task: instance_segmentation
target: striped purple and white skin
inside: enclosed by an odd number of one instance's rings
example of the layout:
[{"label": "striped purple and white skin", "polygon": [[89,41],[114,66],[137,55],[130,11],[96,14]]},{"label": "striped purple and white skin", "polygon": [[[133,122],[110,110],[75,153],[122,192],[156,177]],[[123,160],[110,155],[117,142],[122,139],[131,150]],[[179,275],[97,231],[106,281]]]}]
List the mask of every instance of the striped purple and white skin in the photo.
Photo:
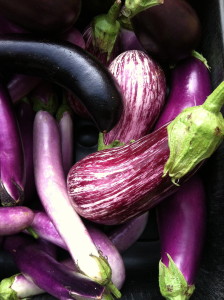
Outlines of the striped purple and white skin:
[{"label": "striped purple and white skin", "polygon": [[123,94],[123,98],[124,106],[123,113],[119,121],[113,129],[104,135],[104,144],[109,144],[115,140],[125,143],[138,139],[149,132],[159,115],[164,104],[166,92],[166,82],[165,75],[161,67],[145,53],[139,50],[129,50],[122,53],[114,59],[108,67],[109,71],[113,74],[120,87]]},{"label": "striped purple and white skin", "polygon": [[141,138],[135,142],[121,147],[117,147],[96,152],[89,155],[75,164],[70,170],[67,179],[67,187],[69,195],[76,210],[81,216],[92,221],[108,225],[114,225],[123,223],[145,212],[157,204],[172,192],[176,191],[178,187],[172,183],[169,177],[162,177],[165,164],[169,156],[168,139],[166,125],[158,130]]}]

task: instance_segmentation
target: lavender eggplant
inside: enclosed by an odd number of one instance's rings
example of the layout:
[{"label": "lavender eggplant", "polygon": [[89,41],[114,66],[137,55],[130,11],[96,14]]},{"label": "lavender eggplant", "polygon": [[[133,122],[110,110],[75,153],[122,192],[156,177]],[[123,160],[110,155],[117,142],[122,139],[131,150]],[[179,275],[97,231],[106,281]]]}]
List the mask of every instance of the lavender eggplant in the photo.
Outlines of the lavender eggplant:
[{"label": "lavender eggplant", "polygon": [[142,10],[141,2],[144,8],[145,1],[138,1],[127,0],[125,3],[126,8],[129,12],[129,16],[133,30],[141,44],[146,51],[150,55],[160,62],[173,63],[190,56],[192,50],[194,50],[199,44],[201,36],[201,25],[197,14],[190,4],[183,0],[166,0],[160,5],[144,9],[139,13],[139,6]]},{"label": "lavender eggplant", "polygon": [[128,143],[133,140],[135,140],[149,132],[159,115],[165,101],[166,87],[166,82],[165,75],[161,67],[145,53],[139,50],[130,50],[122,53],[113,60],[109,67],[110,72],[114,75],[120,87],[123,94],[124,108],[120,120],[110,132],[104,134],[104,144],[108,145],[116,140],[122,143]]},{"label": "lavender eggplant", "polygon": [[[85,227],[81,219],[72,206],[67,192],[66,183],[62,162],[61,149],[60,134],[57,122],[47,111],[38,111],[34,121],[34,167],[35,181],[39,197],[44,208],[54,224],[62,238],[63,238],[70,253],[75,263],[81,271],[84,274],[96,281],[107,287],[116,297],[120,297],[120,293],[111,282],[111,269],[107,261],[99,253]],[[63,216],[60,214],[63,210]],[[76,234],[72,233],[74,229]]]},{"label": "lavender eggplant", "polygon": [[0,8],[1,14],[11,21],[28,30],[33,32],[40,33],[49,34],[61,32],[65,31],[71,27],[76,21],[79,16],[81,7],[81,0],[76,0],[54,1],[55,2],[42,0],[38,1],[36,0],[28,1],[26,0],[20,1],[20,5],[18,6],[16,1],[11,0],[9,1],[0,1]]},{"label": "lavender eggplant", "polygon": [[0,142],[0,165],[1,169],[0,188],[0,197],[2,206],[13,206],[21,204],[23,201],[24,194],[25,176],[25,169],[23,148],[18,125],[17,122],[11,99],[6,88],[2,85],[0,85]]},{"label": "lavender eggplant", "polygon": [[57,84],[68,90],[71,90],[82,102],[87,109],[96,125],[100,131],[110,131],[119,119],[122,109],[122,96],[118,87],[111,73],[95,59],[84,50],[79,47],[68,42],[57,41],[50,39],[43,40],[39,38],[33,39],[29,37],[20,35],[6,36],[0,38],[0,57],[1,71],[5,70],[34,76],[38,76]]},{"label": "lavender eggplant", "polygon": [[109,231],[107,234],[112,243],[113,243],[119,252],[122,253],[126,251],[129,248],[139,239],[143,232],[146,227],[148,219],[148,212],[145,213],[123,224],[117,226]]},{"label": "lavender eggplant", "polygon": [[32,222],[34,217],[34,212],[33,214],[32,210],[27,207],[23,206],[17,206],[15,207],[0,207],[0,235],[2,236],[6,235],[10,235],[18,233],[22,231],[26,228],[29,227]]},{"label": "lavender eggplant", "polygon": [[179,184],[192,176],[197,169],[202,165],[204,160],[212,155],[223,140],[223,118],[220,112],[224,99],[224,82],[222,82],[207,98],[203,105],[188,108],[183,111],[167,126],[165,125],[152,133],[145,136],[130,144],[124,146],[103,150],[89,155],[75,164],[71,169],[67,178],[67,187],[69,196],[77,212],[83,217],[95,222],[111,225],[118,224],[129,220],[153,207],[166,197],[177,190]]},{"label": "lavender eggplant", "polygon": [[[102,254],[105,258],[106,256],[112,270],[112,280],[115,285],[119,290],[121,288],[124,282],[125,278],[125,269],[122,257],[121,256],[113,244],[103,232],[96,228],[92,225],[87,224],[86,227],[93,241],[97,248]],[[31,227],[40,238],[50,242],[62,248],[67,250],[67,246],[63,240],[48,216],[45,212],[38,211],[34,213],[34,218]]]},{"label": "lavender eggplant", "polygon": [[29,238],[21,235],[16,235],[12,236],[8,236],[5,240],[3,248],[11,253],[15,262],[19,269],[39,287],[59,299],[101,299],[102,295],[104,291],[104,287],[85,276],[77,272],[75,272],[55,260],[55,259],[42,249],[41,245]]},{"label": "lavender eggplant", "polygon": [[[194,284],[201,257],[205,234],[206,220],[206,206],[204,186],[199,174],[195,174],[186,184],[182,186],[180,190],[157,207],[157,216],[160,235],[161,254],[161,258],[159,270],[159,276],[160,290],[163,296],[170,300],[178,296],[184,299],[189,299],[195,288]],[[209,72],[207,64],[202,57],[197,54],[196,57],[191,57],[183,61],[178,63],[172,71],[170,95],[167,100],[167,104],[156,125],[157,128],[170,121],[184,108],[202,104],[211,91],[211,86]]]}]

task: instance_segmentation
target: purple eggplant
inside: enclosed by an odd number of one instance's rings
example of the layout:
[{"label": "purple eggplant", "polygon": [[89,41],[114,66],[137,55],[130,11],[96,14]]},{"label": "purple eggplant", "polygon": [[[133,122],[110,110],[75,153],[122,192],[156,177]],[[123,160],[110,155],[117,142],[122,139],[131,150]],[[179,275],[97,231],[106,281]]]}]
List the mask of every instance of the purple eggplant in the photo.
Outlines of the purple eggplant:
[{"label": "purple eggplant", "polygon": [[1,172],[0,185],[0,190],[1,206],[13,206],[21,204],[23,201],[24,196],[25,174],[25,170],[24,155],[22,143],[19,129],[14,110],[11,99],[6,88],[2,84],[0,87],[0,154],[1,152],[0,159]]},{"label": "purple eggplant", "polygon": [[122,53],[114,59],[108,68],[112,74],[113,74],[119,85],[123,94],[124,109],[119,121],[111,131],[104,134],[104,144],[108,145],[116,140],[122,143],[128,143],[141,137],[148,133],[158,117],[165,102],[166,86],[166,82],[165,75],[161,67],[145,53],[139,50],[130,50]]},{"label": "purple eggplant", "polygon": [[223,118],[220,111],[224,102],[224,82],[221,82],[219,86],[209,95],[203,105],[188,108],[181,112],[173,121],[157,130],[127,145],[99,151],[88,155],[73,165],[69,172],[67,179],[67,187],[70,198],[77,212],[83,217],[95,222],[104,224],[113,225],[128,221],[132,218],[139,215],[148,210],[176,191],[181,183],[190,178],[202,165],[205,159],[211,156],[219,146],[223,139]]},{"label": "purple eggplant", "polygon": [[[82,272],[94,280],[108,287],[116,295],[120,298],[120,293],[111,282],[111,269],[107,261],[100,255],[80,217],[73,208],[67,192],[66,181],[63,168],[61,150],[60,134],[57,122],[47,111],[38,111],[34,121],[34,168],[35,180],[38,194],[40,198],[42,205],[65,242],[68,249],[74,261]],[[60,212],[63,211],[63,216]]]},{"label": "purple eggplant", "polygon": [[121,48],[122,52],[130,50],[139,50],[144,51],[144,49],[140,43],[136,35],[133,30],[130,30],[125,28],[121,28],[120,35],[119,33],[119,38],[121,46]]},{"label": "purple eggplant", "polygon": [[201,36],[201,26],[199,18],[196,12],[187,1],[181,0],[165,0],[163,4],[148,8],[136,14],[134,13],[139,1],[133,1],[126,1],[127,9],[131,10],[133,17],[130,16],[130,20],[134,31],[143,48],[147,51],[147,53],[159,61],[169,63],[173,63],[190,56],[192,50],[194,50],[199,44]]},{"label": "purple eggplant", "polygon": [[[97,248],[102,254],[103,256],[107,258],[112,270],[112,280],[115,285],[119,290],[121,288],[124,282],[125,278],[125,269],[122,257],[121,256],[113,244],[103,232],[96,228],[92,225],[87,224],[86,227],[93,241]],[[33,221],[31,225],[32,228],[40,238],[50,242],[62,248],[67,250],[67,247],[65,243],[58,232],[53,224],[50,219],[45,212],[39,212],[35,212]]]},{"label": "purple eggplant", "polygon": [[24,275],[35,283],[39,287],[45,291],[59,299],[89,299],[100,299],[104,291],[104,287],[85,276],[77,272],[76,273],[69,268],[57,261],[45,251],[38,242],[25,236],[19,235],[5,237],[4,249],[11,253],[17,266]]},{"label": "purple eggplant", "polygon": [[33,214],[32,210],[27,207],[23,206],[18,206],[14,207],[0,207],[0,234],[1,236],[10,235],[18,233],[22,231],[26,228],[29,227],[32,222],[34,217],[34,212]]},{"label": "purple eggplant", "polygon": [[202,56],[198,58],[192,55],[192,56],[178,63],[171,71],[170,92],[166,100],[166,103],[155,125],[155,130],[167,123],[173,119],[185,108],[197,105],[201,105],[212,91],[211,84],[210,73],[206,62],[204,61]]},{"label": "purple eggplant", "polygon": [[[204,188],[202,180],[198,174],[193,176],[189,182],[182,186],[180,190],[157,207],[157,216],[160,235],[161,257],[159,272],[159,279],[161,294],[168,299],[173,299],[173,295],[177,295],[183,299],[189,299],[195,288],[194,284],[201,257],[204,242],[206,222],[206,200]],[[187,107],[202,104],[207,97],[211,92],[211,86],[209,70],[202,56],[196,57],[193,56],[180,62],[174,67],[172,71],[170,93],[164,110],[156,124],[156,129],[173,119],[179,112]],[[171,272],[173,279],[170,281],[169,272]],[[179,281],[181,285],[177,284]]]},{"label": "purple eggplant", "polygon": [[28,33],[28,31],[24,29],[25,28],[19,26],[19,25],[12,22],[1,14],[0,17],[0,32],[1,36],[2,34],[19,33]]},{"label": "purple eggplant", "polygon": [[109,231],[107,234],[112,243],[113,243],[119,252],[122,253],[126,251],[129,248],[139,239],[143,232],[146,227],[148,220],[148,212],[145,213],[123,224],[117,226]]},{"label": "purple eggplant", "polygon": [[65,31],[71,27],[76,21],[79,16],[81,7],[81,0],[66,0],[62,2],[57,0],[56,1],[34,0],[30,1],[24,0],[20,1],[20,5],[18,6],[16,1],[12,0],[8,1],[0,1],[0,10],[2,15],[11,21],[28,30],[34,32],[48,34],[56,33]]},{"label": "purple eggplant", "polygon": [[61,37],[62,39],[67,41],[73,44],[77,45],[82,48],[85,49],[85,42],[82,34],[77,28],[73,26],[73,27],[66,31]]},{"label": "purple eggplant", "polygon": [[24,201],[26,202],[32,199],[33,197],[36,193],[36,189],[34,179],[33,156],[33,125],[35,114],[34,109],[33,111],[32,106],[27,99],[24,99],[20,101],[16,107],[16,117],[18,121],[24,151],[25,167],[26,176],[26,180],[24,188]]},{"label": "purple eggplant", "polygon": [[159,281],[161,294],[167,299],[173,299],[176,297],[180,297],[180,299],[189,299],[195,288],[194,283],[200,264],[205,235],[206,221],[206,200],[204,187],[201,179],[194,174],[194,177],[182,186],[179,191],[158,206],[157,211],[161,250],[161,259],[159,267]]}]

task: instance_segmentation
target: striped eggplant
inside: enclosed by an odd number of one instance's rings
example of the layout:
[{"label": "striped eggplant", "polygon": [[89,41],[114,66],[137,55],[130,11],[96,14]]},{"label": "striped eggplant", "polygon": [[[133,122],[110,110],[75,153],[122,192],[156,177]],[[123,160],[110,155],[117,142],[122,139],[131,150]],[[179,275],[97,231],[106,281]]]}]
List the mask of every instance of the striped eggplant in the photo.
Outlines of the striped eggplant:
[{"label": "striped eggplant", "polygon": [[188,179],[202,164],[205,159],[211,156],[223,140],[223,117],[220,111],[224,103],[224,81],[207,97],[203,105],[188,108],[181,112],[173,121],[157,130],[127,145],[104,150],[93,153],[85,157],[74,165],[70,170],[67,179],[67,187],[69,196],[77,212],[83,217],[96,222],[111,225],[122,223],[148,210],[176,191],[181,183]]},{"label": "striped eggplant", "polygon": [[166,87],[166,82],[165,75],[161,67],[145,53],[139,50],[129,50],[122,53],[112,61],[108,68],[117,81],[123,94],[123,102],[124,107],[123,112],[119,121],[112,130],[104,135],[104,143],[107,145],[111,143],[115,140],[117,140],[123,143],[127,143],[144,135],[149,132],[160,113],[165,101]]}]

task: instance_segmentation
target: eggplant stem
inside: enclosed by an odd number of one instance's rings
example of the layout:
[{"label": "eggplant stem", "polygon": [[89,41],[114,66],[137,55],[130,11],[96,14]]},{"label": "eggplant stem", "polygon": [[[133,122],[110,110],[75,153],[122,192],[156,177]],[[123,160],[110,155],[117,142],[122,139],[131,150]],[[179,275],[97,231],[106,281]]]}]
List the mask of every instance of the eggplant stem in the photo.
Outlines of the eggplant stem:
[{"label": "eggplant stem", "polygon": [[218,86],[207,98],[202,106],[203,106],[203,108],[209,111],[217,114],[218,113],[219,113],[224,103],[224,81],[222,81]]}]

